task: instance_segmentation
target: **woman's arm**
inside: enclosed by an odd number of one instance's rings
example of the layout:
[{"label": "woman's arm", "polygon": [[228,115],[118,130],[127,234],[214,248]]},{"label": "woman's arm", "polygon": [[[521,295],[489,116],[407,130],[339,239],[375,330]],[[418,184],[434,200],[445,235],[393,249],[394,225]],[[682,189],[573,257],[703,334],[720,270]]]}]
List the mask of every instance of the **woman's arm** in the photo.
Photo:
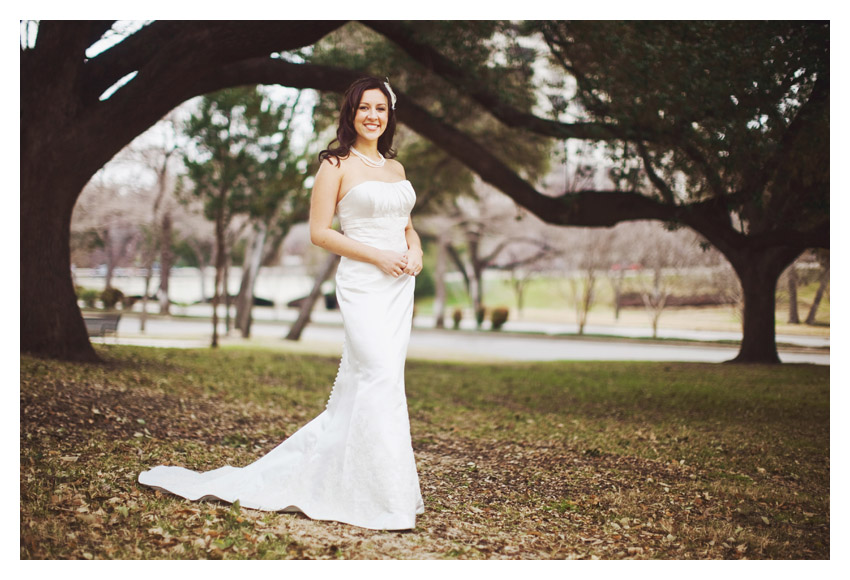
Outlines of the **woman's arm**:
[{"label": "woman's arm", "polygon": [[423,253],[420,238],[414,228],[412,222],[410,218],[405,229],[405,237],[408,245],[407,260],[407,264],[404,269],[404,273],[415,276],[422,270],[423,264]]},{"label": "woman's arm", "polygon": [[311,243],[338,255],[373,264],[387,274],[398,276],[403,272],[407,264],[407,259],[404,254],[375,248],[348,238],[332,228],[333,219],[337,203],[342,175],[342,167],[336,167],[331,161],[327,160],[321,164],[314,183],[311,198],[310,221],[309,219]]}]

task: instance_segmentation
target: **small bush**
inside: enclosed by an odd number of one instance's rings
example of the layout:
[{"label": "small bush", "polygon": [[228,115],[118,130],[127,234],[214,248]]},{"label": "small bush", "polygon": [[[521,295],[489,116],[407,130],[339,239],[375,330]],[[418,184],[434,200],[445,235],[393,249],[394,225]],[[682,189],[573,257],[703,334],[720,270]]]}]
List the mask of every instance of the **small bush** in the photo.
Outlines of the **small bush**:
[{"label": "small bush", "polygon": [[86,307],[93,308],[95,307],[95,304],[99,296],[99,292],[97,290],[83,287],[81,286],[75,286],[76,294],[78,299],[82,301]]},{"label": "small bush", "polygon": [[486,317],[487,308],[481,305],[476,311],[476,323],[478,328],[481,327]]},{"label": "small bush", "polygon": [[452,316],[455,330],[459,329],[460,325],[463,315],[461,308],[455,308]]},{"label": "small bush", "polygon": [[124,296],[121,301],[123,310],[131,310],[137,301],[141,300],[143,298],[140,296]]},{"label": "small bush", "polygon": [[118,289],[109,287],[103,290],[100,297],[105,309],[114,309],[117,303],[123,300],[124,296],[123,292]]},{"label": "small bush", "polygon": [[492,330],[500,330],[503,325],[507,321],[509,312],[507,308],[503,307],[493,309],[491,313]]}]

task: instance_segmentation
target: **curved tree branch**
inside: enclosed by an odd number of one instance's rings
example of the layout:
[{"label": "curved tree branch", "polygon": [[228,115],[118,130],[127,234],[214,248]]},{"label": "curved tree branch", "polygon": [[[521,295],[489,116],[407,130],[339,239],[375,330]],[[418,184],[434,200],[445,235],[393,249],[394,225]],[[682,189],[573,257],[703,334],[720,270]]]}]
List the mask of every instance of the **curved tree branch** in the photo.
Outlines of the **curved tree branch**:
[{"label": "curved tree branch", "polygon": [[[81,113],[66,118],[66,122],[73,123],[89,135],[98,135],[101,140],[97,147],[84,153],[76,143],[61,141],[76,139],[75,133],[55,126],[57,146],[75,149],[86,156],[86,164],[100,168],[119,150],[177,106],[198,95],[228,86],[226,75],[220,72],[229,65],[261,56],[263,61],[271,61],[270,52],[288,50],[315,43],[329,32],[340,26],[340,22],[316,22],[284,21],[253,24],[249,22],[230,23],[226,22],[181,24],[163,23],[161,27],[150,25],[103,54],[102,70],[90,85],[85,85],[79,89],[89,100]],[[107,80],[137,66],[138,75],[105,101],[98,101],[95,95]],[[126,59],[121,56],[129,46],[118,49],[126,42],[152,42],[171,33],[176,35],[156,46],[155,50],[142,50],[145,59]],[[111,62],[107,56],[113,50],[119,51]],[[85,66],[81,59],[79,67]]]},{"label": "curved tree branch", "polygon": [[112,27],[116,21],[112,20],[105,20],[101,21],[90,21],[91,26],[88,39],[86,42],[88,47],[92,46],[96,42],[102,38]]},{"label": "curved tree branch", "polygon": [[[146,92],[153,86],[160,86],[164,83],[184,84],[199,76],[203,76],[223,65],[255,57],[268,56],[272,53],[296,49],[314,43],[344,23],[329,21],[214,21],[185,23],[167,21],[153,23],[140,30],[109,50],[86,62],[90,84],[89,95],[97,96],[128,73],[139,71],[136,85],[145,85]],[[134,95],[123,87],[120,91],[140,98],[145,95]]]},{"label": "curved tree branch", "polygon": [[[400,91],[396,91],[398,99],[397,110],[400,121],[456,158],[480,176],[482,180],[497,188],[544,221],[551,224],[596,227],[611,227],[623,221],[654,220],[680,222],[696,230],[723,251],[735,250],[745,243],[745,237],[730,226],[725,200],[711,199],[675,206],[653,200],[638,192],[585,190],[554,197],[542,194],[483,146],[462,132],[431,114]],[[211,88],[244,84],[279,84],[296,88],[310,88],[341,93],[352,82],[365,73],[329,66],[290,63],[279,59],[251,59],[224,67],[208,78],[201,80],[197,90],[203,92],[207,85]]]},{"label": "curved tree branch", "polygon": [[634,139],[639,137],[638,132],[612,124],[600,123],[565,123],[540,118],[528,113],[524,113],[504,103],[497,97],[470,80],[468,71],[463,70],[429,45],[417,42],[414,28],[402,22],[396,21],[363,21],[365,25],[394,42],[424,67],[464,90],[475,100],[508,126],[525,129],[540,135],[563,139],[606,140],[617,138],[624,139]]},{"label": "curved tree branch", "polygon": [[675,204],[675,196],[673,192],[665,182],[658,175],[655,171],[648,150],[643,142],[638,141],[636,145],[644,164],[644,167],[649,179],[659,192],[665,201],[670,204]]},{"label": "curved tree branch", "polygon": [[87,102],[93,102],[109,87],[126,75],[140,69],[152,59],[167,44],[185,33],[185,25],[171,21],[158,21],[147,25],[117,44],[87,60],[85,64],[86,92],[85,98]]},{"label": "curved tree branch", "polygon": [[[593,122],[566,123],[543,119],[531,114],[522,112],[502,102],[499,98],[471,80],[467,71],[456,65],[429,45],[417,42],[414,28],[402,22],[394,21],[364,21],[365,25],[390,39],[423,66],[455,85],[464,89],[470,97],[483,106],[507,126],[524,129],[539,135],[562,139],[603,140],[618,139],[637,142],[644,141],[678,148],[694,161],[702,170],[711,189],[720,197],[726,195],[720,176],[699,148],[684,136],[692,129],[682,128],[665,130],[654,127]],[[564,62],[564,67],[580,78],[581,74]],[[550,45],[555,40],[547,38]]]},{"label": "curved tree branch", "polygon": [[766,162],[761,171],[756,174],[761,180],[747,185],[752,191],[761,191],[766,188],[770,180],[777,178],[777,173],[791,165],[788,159],[800,140],[815,127],[819,120],[829,116],[829,75],[822,75],[816,80],[815,85],[809,98],[792,121],[783,135],[776,152]]}]

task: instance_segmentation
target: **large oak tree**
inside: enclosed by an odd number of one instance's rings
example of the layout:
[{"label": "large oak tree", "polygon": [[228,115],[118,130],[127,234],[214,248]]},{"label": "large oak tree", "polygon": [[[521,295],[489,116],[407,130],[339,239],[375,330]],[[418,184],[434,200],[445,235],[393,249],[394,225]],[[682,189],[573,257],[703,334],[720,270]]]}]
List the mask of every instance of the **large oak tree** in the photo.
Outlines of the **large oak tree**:
[{"label": "large oak tree", "polygon": [[[336,22],[156,22],[142,28],[113,47],[89,58],[85,51],[111,29],[113,22],[74,21],[70,22],[41,21],[34,46],[21,49],[21,350],[66,359],[97,360],[77,305],[70,274],[69,234],[72,210],[83,187],[96,172],[127,144],[184,101],[220,88],[248,83],[235,78],[255,64],[269,61],[273,53],[308,46],[341,24]],[[133,72],[136,76],[104,100],[100,100],[105,91]]]},{"label": "large oak tree", "polygon": [[555,138],[604,142],[620,150],[625,169],[639,167],[640,171],[624,171],[624,187],[610,191],[565,192],[557,197],[544,197],[509,173],[482,165],[479,174],[547,222],[564,225],[609,226],[625,220],[652,219],[692,227],[724,254],[738,274],[744,293],[743,341],[736,362],[779,362],[775,339],[775,291],[779,275],[807,248],[829,248],[829,22],[547,22],[525,24],[523,33],[542,35],[554,65],[576,82],[577,119],[567,122],[542,118],[512,104],[500,76],[481,66],[474,70],[440,53],[428,31],[402,22],[375,21],[367,24],[398,45],[426,68],[452,83],[506,124],[520,130]]}]

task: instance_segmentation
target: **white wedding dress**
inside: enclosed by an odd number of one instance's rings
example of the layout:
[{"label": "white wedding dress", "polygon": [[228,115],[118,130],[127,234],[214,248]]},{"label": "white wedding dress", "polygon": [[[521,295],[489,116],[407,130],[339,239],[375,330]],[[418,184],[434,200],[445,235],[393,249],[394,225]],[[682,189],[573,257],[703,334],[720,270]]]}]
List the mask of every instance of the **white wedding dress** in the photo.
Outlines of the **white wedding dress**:
[{"label": "white wedding dress", "polygon": [[[416,515],[424,511],[411,440],[404,380],[404,366],[411,328],[415,278],[404,274],[396,278],[380,271],[376,266],[342,257],[336,276],[336,290],[345,330],[342,359],[325,411],[260,459],[242,468],[227,466],[201,473],[177,466],[159,466],[139,474],[139,482],[192,500],[215,499],[239,503],[244,507],[268,511],[300,511],[312,519],[337,521],[373,529],[414,529]],[[366,181],[349,190],[336,207],[344,235],[372,246],[402,252],[408,250],[404,231],[416,197],[410,182]]]}]

